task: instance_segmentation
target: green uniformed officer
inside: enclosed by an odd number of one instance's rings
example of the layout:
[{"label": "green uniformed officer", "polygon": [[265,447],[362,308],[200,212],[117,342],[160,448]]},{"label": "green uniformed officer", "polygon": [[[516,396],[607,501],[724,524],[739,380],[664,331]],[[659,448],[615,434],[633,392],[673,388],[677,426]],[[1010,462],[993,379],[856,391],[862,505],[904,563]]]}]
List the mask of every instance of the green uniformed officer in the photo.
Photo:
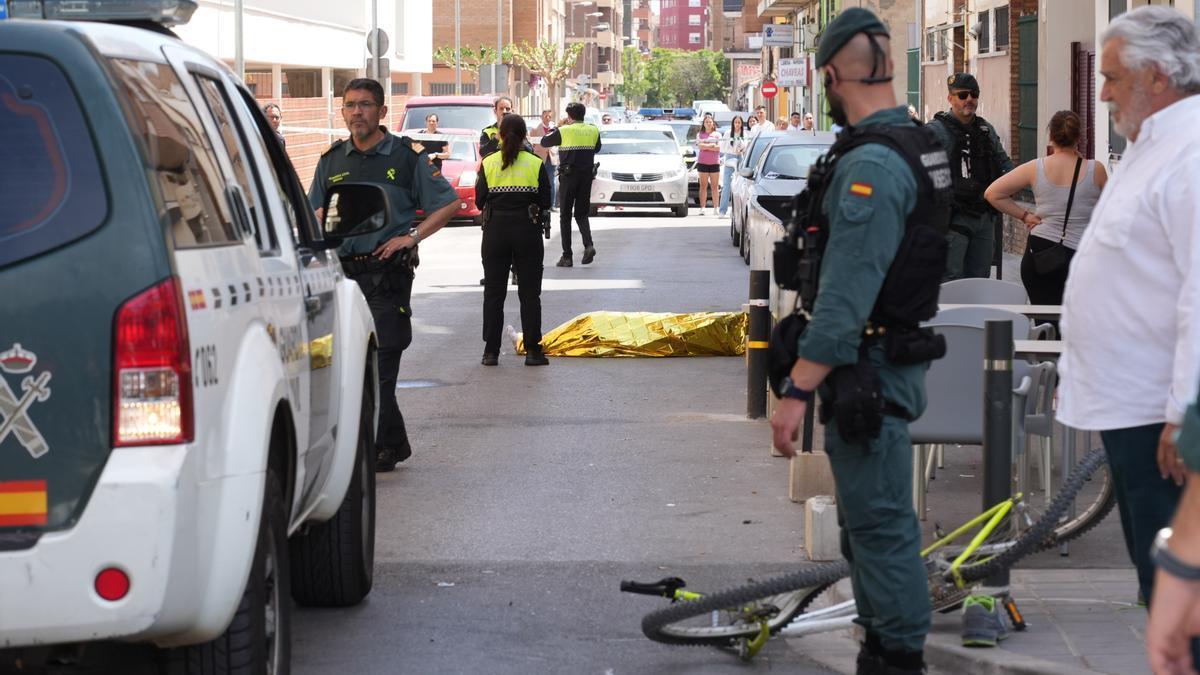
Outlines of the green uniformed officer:
[{"label": "green uniformed officer", "polygon": [[527,132],[525,122],[519,115],[507,114],[502,118],[498,131],[501,150],[484,158],[476,186],[476,201],[483,210],[484,220],[481,254],[485,275],[483,310],[483,339],[485,343],[482,365],[497,366],[503,325],[503,311],[507,290],[507,274],[510,264],[516,269],[522,328],[526,350],[525,365],[536,366],[549,364],[541,349],[541,312],[540,297],[543,269],[542,223],[546,224],[547,235],[551,202],[551,187],[545,165],[538,156],[524,149]]},{"label": "green uniformed officer", "polygon": [[949,156],[954,185],[954,209],[947,239],[949,247],[945,280],[989,277],[994,254],[996,221],[997,215],[983,197],[986,188],[998,177],[1014,168],[993,126],[976,114],[980,92],[979,84],[974,76],[968,73],[958,73],[948,77],[950,111],[939,111],[929,125],[938,136]]},{"label": "green uniformed officer", "polygon": [[[890,309],[888,298],[922,297],[925,310],[934,311],[945,251],[944,230],[949,214],[949,174],[945,154],[934,136],[910,120],[905,106],[897,106],[891,82],[893,73],[888,30],[872,12],[857,7],[843,11],[826,29],[817,54],[833,121],[844,128],[837,142],[821,162],[825,172],[817,184],[809,177],[810,214],[822,227],[810,229],[810,222],[792,230],[820,237],[820,243],[807,248],[819,256],[805,308],[803,333],[788,345],[791,356],[781,370],[789,376],[775,389],[782,397],[772,417],[774,444],[786,456],[795,456],[794,442],[815,390],[821,395],[826,447],[835,482],[842,551],[849,563],[858,619],[867,635],[858,659],[858,675],[923,673],[923,644],[930,625],[930,604],[921,554],[921,532],[912,506],[911,451],[907,420],[916,418],[926,406],[924,379],[930,357],[911,350],[903,365],[886,357],[881,332],[894,327],[931,342],[937,338],[918,328],[920,317],[903,315],[907,309]],[[914,255],[923,256],[924,266],[911,264]],[[872,409],[881,394],[887,405]],[[915,240],[921,245],[901,247]]]},{"label": "green uniformed officer", "polygon": [[560,179],[560,227],[563,253],[556,265],[560,267],[569,267],[573,265],[571,218],[573,213],[583,241],[584,249],[581,263],[586,265],[592,262],[596,254],[590,229],[589,215],[591,206],[590,196],[594,172],[595,155],[601,148],[599,128],[583,121],[587,110],[582,103],[572,102],[566,107],[567,119],[563,125],[542,137],[540,144],[544,147],[560,146],[558,171]]},{"label": "green uniformed officer", "polygon": [[[429,162],[412,150],[408,140],[395,136],[378,123],[387,115],[382,86],[373,79],[354,79],[347,84],[343,96],[342,116],[350,132],[350,139],[337,142],[320,157],[309,193],[309,201],[321,221],[328,188],[343,182],[369,182],[381,185],[388,194],[392,206],[391,225],[376,234],[348,239],[337,249],[347,276],[358,281],[373,315],[378,336],[379,398],[380,409],[377,442],[377,470],[390,471],[412,451],[395,393],[401,354],[411,341],[411,289],[414,275],[410,255],[420,240],[425,239],[444,226],[460,207],[457,193]],[[427,214],[418,229],[412,224],[418,207]]]}]

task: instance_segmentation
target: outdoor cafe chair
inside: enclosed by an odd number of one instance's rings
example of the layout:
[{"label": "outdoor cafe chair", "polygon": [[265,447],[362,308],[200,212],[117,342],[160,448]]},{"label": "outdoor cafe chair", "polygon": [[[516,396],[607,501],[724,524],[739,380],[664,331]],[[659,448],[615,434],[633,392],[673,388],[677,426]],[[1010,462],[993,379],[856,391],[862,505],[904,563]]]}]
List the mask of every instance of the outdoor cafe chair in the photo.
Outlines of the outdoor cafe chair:
[{"label": "outdoor cafe chair", "polygon": [[980,304],[1021,305],[1028,304],[1028,297],[1022,285],[1011,282],[987,278],[966,278],[944,282],[940,287],[939,302],[945,304]]}]

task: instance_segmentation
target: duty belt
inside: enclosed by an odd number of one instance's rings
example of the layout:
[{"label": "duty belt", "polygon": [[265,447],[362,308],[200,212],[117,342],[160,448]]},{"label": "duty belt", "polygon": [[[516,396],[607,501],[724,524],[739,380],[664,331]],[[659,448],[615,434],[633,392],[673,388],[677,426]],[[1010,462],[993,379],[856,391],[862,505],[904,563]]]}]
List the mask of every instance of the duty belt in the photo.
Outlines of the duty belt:
[{"label": "duty belt", "polygon": [[411,267],[411,259],[412,249],[403,249],[386,260],[381,259],[372,254],[362,254],[340,257],[340,261],[345,274],[350,277],[366,274],[386,272],[393,269]]}]

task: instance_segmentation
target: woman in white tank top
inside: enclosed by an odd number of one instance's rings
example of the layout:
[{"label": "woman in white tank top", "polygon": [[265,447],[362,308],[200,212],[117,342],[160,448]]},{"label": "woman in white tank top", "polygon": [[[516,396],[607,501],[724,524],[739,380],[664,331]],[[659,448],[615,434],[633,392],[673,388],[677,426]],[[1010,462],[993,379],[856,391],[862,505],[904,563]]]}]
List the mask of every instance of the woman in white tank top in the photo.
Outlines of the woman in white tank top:
[{"label": "woman in white tank top", "polygon": [[[1103,165],[1093,160],[1082,159],[1076,148],[1083,129],[1079,116],[1071,111],[1058,111],[1049,123],[1049,138],[1053,150],[1052,155],[1027,162],[996,180],[985,192],[985,198],[994,208],[1023,222],[1031,230],[1021,267],[1021,277],[1032,304],[1060,305],[1071,260],[1108,177]],[[1034,259],[1038,253],[1061,245],[1064,249],[1061,264],[1051,269],[1039,269]],[[1034,211],[1028,211],[1014,201],[1011,195],[1032,186],[1036,204]],[[1081,163],[1068,222],[1064,223],[1076,164]]]}]

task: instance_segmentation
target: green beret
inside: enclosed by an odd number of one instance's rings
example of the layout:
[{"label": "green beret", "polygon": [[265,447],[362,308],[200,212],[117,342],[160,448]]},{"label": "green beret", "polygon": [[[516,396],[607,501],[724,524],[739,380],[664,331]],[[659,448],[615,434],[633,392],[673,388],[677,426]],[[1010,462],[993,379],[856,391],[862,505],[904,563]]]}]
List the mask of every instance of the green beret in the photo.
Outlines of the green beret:
[{"label": "green beret", "polygon": [[979,91],[979,86],[977,80],[971,73],[956,73],[947,78],[947,82],[949,90],[959,89],[974,90]]},{"label": "green beret", "polygon": [[842,47],[859,33],[890,36],[887,27],[872,11],[863,8],[853,7],[843,11],[827,26],[821,35],[815,63],[818,68],[825,66]]}]

